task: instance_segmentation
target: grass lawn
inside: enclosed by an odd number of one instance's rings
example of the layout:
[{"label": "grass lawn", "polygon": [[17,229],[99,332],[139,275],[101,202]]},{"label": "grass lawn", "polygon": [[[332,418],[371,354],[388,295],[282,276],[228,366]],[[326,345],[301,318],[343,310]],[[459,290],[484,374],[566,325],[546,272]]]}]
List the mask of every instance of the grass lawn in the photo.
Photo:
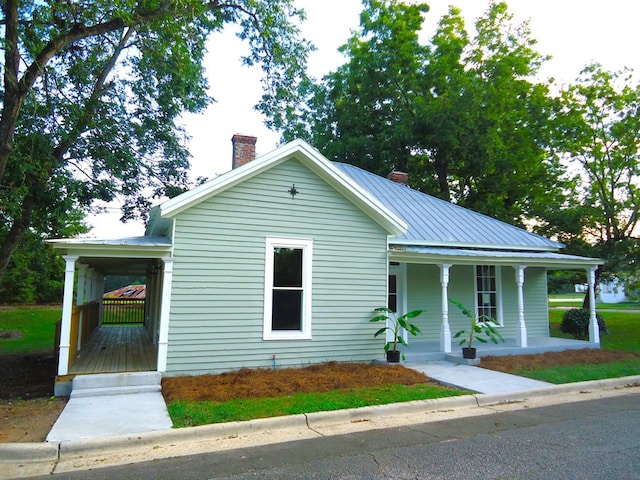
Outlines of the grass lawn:
[{"label": "grass lawn", "polygon": [[0,354],[53,353],[55,348],[55,323],[61,319],[61,308],[57,306],[43,307],[5,308],[0,311],[0,332],[11,332],[8,338],[0,338]]},{"label": "grass lawn", "polygon": [[176,401],[168,402],[168,411],[175,427],[193,426],[234,421],[243,421],[261,418],[363,407],[367,406],[464,395],[462,391],[430,384],[418,384],[409,386],[401,385],[389,385],[378,387],[336,390],[327,392],[309,393],[301,393],[277,397],[238,399],[223,402],[205,401]]},{"label": "grass lawn", "polygon": [[[511,373],[557,384],[619,377],[640,374],[640,356],[618,361],[595,364],[579,364],[560,366],[548,366],[530,369],[522,368],[514,369]],[[640,314],[620,311],[601,313],[609,329],[609,334],[601,334],[601,349],[640,353]],[[572,338],[571,336],[560,332],[560,325],[564,311],[551,309],[549,313],[551,337]]]}]

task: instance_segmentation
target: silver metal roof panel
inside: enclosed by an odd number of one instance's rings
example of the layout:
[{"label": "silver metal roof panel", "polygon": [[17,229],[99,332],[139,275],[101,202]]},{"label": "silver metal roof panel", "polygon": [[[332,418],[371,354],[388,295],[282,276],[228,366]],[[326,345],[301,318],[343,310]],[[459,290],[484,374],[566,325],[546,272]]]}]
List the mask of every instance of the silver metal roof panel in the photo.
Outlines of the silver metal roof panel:
[{"label": "silver metal roof panel", "polygon": [[408,224],[410,228],[403,234],[392,237],[391,243],[423,245],[432,245],[502,249],[533,250],[558,250],[564,245],[517,227],[412,189],[349,164],[335,162],[336,166],[349,176],[376,199]]}]

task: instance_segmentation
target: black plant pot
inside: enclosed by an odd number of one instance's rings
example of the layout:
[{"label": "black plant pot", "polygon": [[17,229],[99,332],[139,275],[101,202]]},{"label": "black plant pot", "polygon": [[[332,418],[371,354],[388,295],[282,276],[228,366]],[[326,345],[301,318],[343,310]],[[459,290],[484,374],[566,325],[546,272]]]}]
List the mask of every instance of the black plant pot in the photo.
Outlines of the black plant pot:
[{"label": "black plant pot", "polygon": [[462,349],[462,355],[464,359],[475,359],[476,357],[476,348],[472,348],[464,347]]},{"label": "black plant pot", "polygon": [[390,363],[398,363],[400,362],[401,352],[396,350],[390,350],[386,352],[387,362]]}]

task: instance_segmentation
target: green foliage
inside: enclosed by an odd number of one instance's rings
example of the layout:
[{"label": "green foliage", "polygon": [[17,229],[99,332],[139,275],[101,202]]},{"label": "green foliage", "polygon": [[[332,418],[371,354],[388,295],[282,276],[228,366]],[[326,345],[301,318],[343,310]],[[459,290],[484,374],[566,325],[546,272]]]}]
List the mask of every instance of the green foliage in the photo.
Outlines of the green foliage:
[{"label": "green foliage", "polygon": [[583,365],[561,366],[551,368],[535,370],[517,370],[515,374],[551,383],[558,384],[623,377],[640,374],[640,359],[631,359],[623,361],[606,363],[591,365]]},{"label": "green foliage", "polygon": [[363,407],[373,405],[382,405],[392,403],[439,398],[462,395],[463,392],[445,387],[422,384],[412,386],[396,385],[345,390],[339,390],[323,393],[301,393],[283,397],[235,400],[221,403],[205,401],[176,401],[168,403],[168,411],[175,427],[193,426],[234,421],[244,421],[252,419]]},{"label": "green foliage", "polygon": [[[589,338],[590,311],[586,309],[572,309],[565,312],[559,329],[564,333],[572,335],[576,339],[581,340],[585,340]],[[604,319],[601,315],[597,314],[596,315],[600,333],[609,333]]]},{"label": "green foliage", "polygon": [[[386,326],[379,329],[374,335],[374,338],[389,331],[392,333],[392,340],[387,342],[384,347],[384,351],[397,351],[397,344],[400,343],[406,347],[408,344],[404,338],[402,329],[415,337],[422,332],[419,327],[411,323],[408,319],[417,317],[426,311],[424,309],[415,310],[399,316],[392,310],[386,307],[378,307],[373,311],[380,313],[372,318],[369,322],[387,322]],[[401,357],[405,359],[404,352]]]},{"label": "green foliage", "polygon": [[455,333],[453,338],[458,338],[462,337],[458,344],[462,346],[466,345],[466,348],[473,348],[473,341],[476,340],[481,343],[485,343],[489,340],[496,345],[500,339],[504,343],[504,339],[497,329],[497,324],[492,317],[485,315],[477,316],[476,313],[458,301],[453,299],[448,300],[457,307],[470,321],[470,325],[468,329],[462,329]]},{"label": "green foliage", "polygon": [[55,347],[55,323],[61,319],[61,310],[58,306],[49,308],[24,308],[8,309],[0,311],[0,331],[18,331],[23,333],[22,337],[9,339],[0,339],[0,351],[4,354],[25,354],[49,352],[53,354]]},{"label": "green foliage", "polygon": [[305,84],[301,94],[307,97],[306,108],[302,107],[299,121],[287,126],[285,137],[304,136],[331,159],[351,163],[383,176],[393,169],[408,171],[412,187],[514,224],[521,224],[523,218],[547,215],[553,206],[565,201],[557,158],[547,156],[546,147],[550,134],[548,120],[552,105],[546,84],[531,83],[544,57],[537,52],[527,24],[514,26],[505,3],[493,3],[476,24],[477,35],[471,38],[467,32],[461,12],[454,7],[441,19],[438,30],[427,44],[420,43],[419,35],[427,6],[421,3],[408,5],[394,0],[365,1],[359,28],[340,50],[348,57],[346,63],[314,85]]},{"label": "green foliage", "polygon": [[289,0],[220,2],[203,2],[196,0],[157,2],[113,2],[99,0],[91,2],[4,2],[2,9],[4,62],[4,82],[0,90],[3,113],[0,123],[0,217],[7,232],[0,246],[0,278],[24,234],[29,228],[49,238],[52,223],[63,223],[76,211],[87,212],[99,201],[123,200],[123,219],[145,217],[152,199],[176,194],[186,189],[189,155],[184,145],[185,134],[178,121],[183,112],[201,112],[211,101],[202,63],[209,34],[234,23],[249,47],[244,63],[260,65],[264,72],[264,94],[258,108],[272,119],[285,115],[296,103],[296,87],[303,75],[309,44],[300,39],[296,23],[303,15]]}]

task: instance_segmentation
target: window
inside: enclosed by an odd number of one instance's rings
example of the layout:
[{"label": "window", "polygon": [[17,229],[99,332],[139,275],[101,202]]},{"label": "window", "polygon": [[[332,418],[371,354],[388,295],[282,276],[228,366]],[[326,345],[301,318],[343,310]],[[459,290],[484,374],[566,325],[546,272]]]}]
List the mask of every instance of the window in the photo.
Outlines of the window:
[{"label": "window", "polygon": [[494,266],[486,265],[476,266],[476,302],[477,314],[480,321],[486,321],[488,317],[492,318],[496,323],[502,325],[502,313],[500,291],[500,281],[499,270]]},{"label": "window", "polygon": [[311,282],[312,240],[296,240],[268,238],[266,242],[265,277],[265,298],[264,339],[311,339]]}]

